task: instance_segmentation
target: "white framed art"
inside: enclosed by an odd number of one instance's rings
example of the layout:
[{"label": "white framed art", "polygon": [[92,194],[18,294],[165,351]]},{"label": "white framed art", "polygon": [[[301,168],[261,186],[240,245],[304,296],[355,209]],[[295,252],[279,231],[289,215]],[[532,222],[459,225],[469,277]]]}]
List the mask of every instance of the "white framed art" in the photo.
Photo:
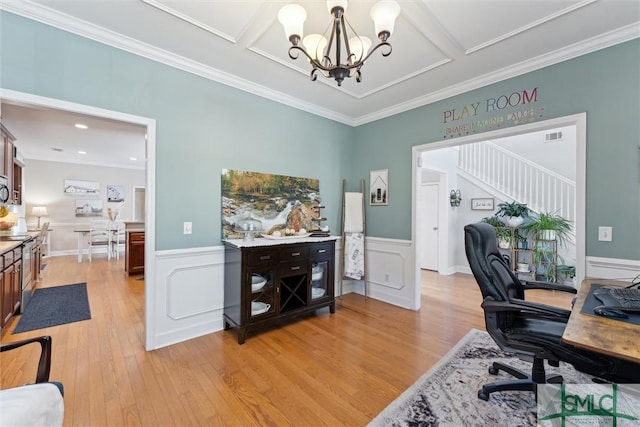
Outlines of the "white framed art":
[{"label": "white framed art", "polygon": [[372,206],[388,205],[388,169],[383,169],[379,170],[374,170],[370,171],[370,195],[369,199],[371,207]]}]

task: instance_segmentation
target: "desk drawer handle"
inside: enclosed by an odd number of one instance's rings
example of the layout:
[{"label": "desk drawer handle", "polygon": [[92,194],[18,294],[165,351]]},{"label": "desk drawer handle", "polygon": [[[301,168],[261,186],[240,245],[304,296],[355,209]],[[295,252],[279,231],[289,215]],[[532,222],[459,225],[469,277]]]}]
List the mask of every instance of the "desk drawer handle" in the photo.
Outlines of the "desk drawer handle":
[{"label": "desk drawer handle", "polygon": [[266,255],[264,256],[260,256],[260,260],[268,260],[272,257],[270,255]]},{"label": "desk drawer handle", "polygon": [[300,268],[300,266],[293,266],[295,267],[291,267],[291,271],[299,270]]},{"label": "desk drawer handle", "polygon": [[320,253],[324,253],[327,251],[325,249],[321,249],[316,252]]},{"label": "desk drawer handle", "polygon": [[300,252],[294,252],[296,253],[291,253],[291,256],[295,257],[296,256],[300,256]]}]

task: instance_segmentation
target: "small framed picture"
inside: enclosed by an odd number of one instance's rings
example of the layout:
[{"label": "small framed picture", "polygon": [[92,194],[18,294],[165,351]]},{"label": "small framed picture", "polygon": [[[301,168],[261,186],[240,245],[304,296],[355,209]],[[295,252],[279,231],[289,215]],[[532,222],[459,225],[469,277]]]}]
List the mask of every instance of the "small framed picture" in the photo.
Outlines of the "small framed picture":
[{"label": "small framed picture", "polygon": [[387,168],[382,170],[374,170],[370,171],[370,205],[373,206],[388,205],[388,172]]},{"label": "small framed picture", "polygon": [[124,186],[120,185],[107,185],[107,201],[110,202],[120,202],[124,201]]},{"label": "small framed picture", "polygon": [[103,215],[103,204],[102,200],[96,199],[75,199],[75,217],[99,217]]},{"label": "small framed picture", "polygon": [[494,208],[494,199],[492,198],[472,198],[471,201],[471,209],[474,210],[493,210]]},{"label": "small framed picture", "polygon": [[100,182],[78,180],[64,179],[64,193],[74,195],[88,195],[95,196],[100,194]]}]

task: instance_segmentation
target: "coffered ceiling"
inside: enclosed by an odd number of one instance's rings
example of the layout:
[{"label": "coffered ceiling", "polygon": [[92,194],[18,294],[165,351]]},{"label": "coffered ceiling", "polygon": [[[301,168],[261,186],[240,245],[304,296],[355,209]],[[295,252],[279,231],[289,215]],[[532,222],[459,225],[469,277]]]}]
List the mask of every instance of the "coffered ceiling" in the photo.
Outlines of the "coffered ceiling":
[{"label": "coffered ceiling", "polygon": [[[640,37],[640,2],[633,0],[429,0],[398,1],[402,10],[390,40],[394,51],[384,59],[378,51],[362,67],[363,82],[347,79],[340,88],[334,81],[321,76],[313,83],[309,78],[310,66],[304,58],[290,59],[287,52],[289,43],[276,16],[281,6],[292,2],[249,0],[224,1],[220,0],[3,0],[0,8],[116,47],[291,106],[353,126],[359,125],[619,43]],[[353,28],[360,34],[376,40],[369,11],[374,1],[350,0],[346,16]],[[308,16],[304,34],[324,32],[331,20],[324,1],[296,1],[306,8]]]}]

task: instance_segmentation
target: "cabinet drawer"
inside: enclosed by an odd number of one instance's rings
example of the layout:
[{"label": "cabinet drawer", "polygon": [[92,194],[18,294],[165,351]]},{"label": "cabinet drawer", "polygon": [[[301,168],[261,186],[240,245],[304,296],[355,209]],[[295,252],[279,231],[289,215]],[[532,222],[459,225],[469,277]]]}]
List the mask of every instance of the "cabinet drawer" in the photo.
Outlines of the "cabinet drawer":
[{"label": "cabinet drawer", "polygon": [[316,259],[324,259],[332,256],[333,244],[329,243],[324,244],[315,244],[310,247],[311,255],[310,253],[311,258]]},{"label": "cabinet drawer", "polygon": [[145,240],[145,236],[144,233],[138,232],[133,232],[132,234],[131,232],[129,237],[131,241],[143,241]]},{"label": "cabinet drawer", "polygon": [[283,262],[294,261],[301,259],[307,259],[309,255],[309,251],[308,246],[301,247],[299,246],[294,246],[292,247],[285,247],[281,248],[281,259]]},{"label": "cabinet drawer", "polygon": [[280,264],[279,269],[280,276],[283,277],[306,274],[308,273],[308,263],[306,260],[302,260],[298,262],[289,262]]},{"label": "cabinet drawer", "polygon": [[254,251],[248,253],[248,265],[253,266],[267,263],[271,263],[278,262],[278,251],[274,249],[270,249],[266,250]]}]

